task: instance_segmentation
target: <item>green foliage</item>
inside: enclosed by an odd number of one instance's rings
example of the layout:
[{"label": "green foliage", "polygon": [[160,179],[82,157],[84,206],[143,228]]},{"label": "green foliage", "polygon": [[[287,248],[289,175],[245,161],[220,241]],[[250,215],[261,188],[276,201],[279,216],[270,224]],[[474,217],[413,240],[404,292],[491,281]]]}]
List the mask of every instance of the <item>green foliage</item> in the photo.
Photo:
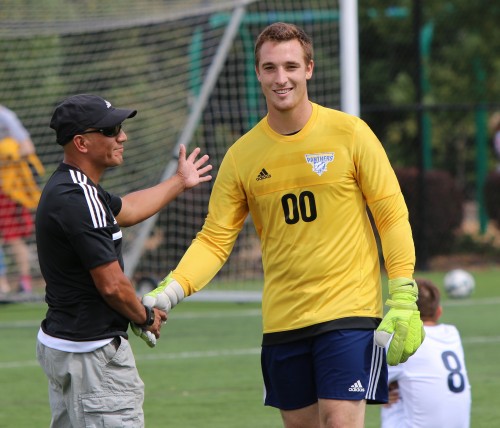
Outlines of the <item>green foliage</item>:
[{"label": "green foliage", "polygon": [[500,249],[493,234],[487,234],[481,235],[465,233],[457,234],[455,245],[453,250],[453,254],[458,255],[478,255],[483,263],[489,263],[493,265],[497,263],[500,258]]},{"label": "green foliage", "polygon": [[[427,62],[432,99],[441,103],[476,101],[497,102],[500,97],[500,87],[496,84],[500,71],[497,53],[500,49],[500,6],[496,3],[481,1],[471,2],[467,0],[450,1],[443,0],[432,2],[422,2],[422,30],[432,29],[427,40],[431,45],[422,47],[423,54],[428,54]],[[408,84],[406,101],[415,99],[410,95],[415,92],[415,75],[416,53],[414,48],[413,17],[413,1],[405,0],[396,2],[384,0],[359,1],[362,86],[368,90],[362,92],[367,103],[388,101],[394,86],[398,85],[396,76],[402,73],[412,77],[413,84]],[[486,72],[486,86],[492,91],[478,92],[479,65]],[[369,90],[374,79],[380,83],[376,91]]]},{"label": "green foliage", "polygon": [[[422,84],[424,111],[428,117],[426,142],[432,146],[433,167],[449,171],[463,185],[468,197],[474,194],[476,152],[474,147],[478,124],[474,121],[474,113],[479,103],[485,104],[489,113],[499,109],[500,88],[498,84],[500,73],[500,62],[497,54],[500,50],[500,5],[496,2],[459,0],[455,1],[442,0],[431,2],[421,2],[420,55],[417,50],[413,7],[416,3],[409,0],[366,0],[359,3],[361,104],[364,117],[384,144],[391,159],[399,166],[419,165],[420,144],[418,132],[417,82]],[[420,82],[417,73],[418,58],[423,66]]]},{"label": "green foliage", "polygon": [[[399,168],[396,172],[409,212],[410,221],[414,237],[416,237],[419,230],[423,230],[423,241],[429,255],[448,254],[453,247],[456,239],[455,232],[462,222],[463,216],[463,196],[449,172],[438,170],[426,171],[423,181],[421,178],[419,172],[416,168]],[[415,240],[417,259],[419,259],[423,250],[421,241]],[[422,181],[424,185],[424,196],[420,195]]]}]

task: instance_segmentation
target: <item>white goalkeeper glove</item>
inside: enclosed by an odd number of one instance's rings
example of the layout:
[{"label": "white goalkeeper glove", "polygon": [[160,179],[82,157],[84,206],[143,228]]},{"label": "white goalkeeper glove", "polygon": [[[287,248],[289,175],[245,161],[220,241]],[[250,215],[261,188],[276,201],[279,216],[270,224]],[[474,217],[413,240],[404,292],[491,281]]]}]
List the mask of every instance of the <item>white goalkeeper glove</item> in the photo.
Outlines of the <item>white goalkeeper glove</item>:
[{"label": "white goalkeeper glove", "polygon": [[177,281],[172,278],[172,272],[159,283],[157,288],[143,296],[142,301],[143,304],[151,307],[155,307],[167,313],[174,307],[184,299],[185,295],[183,288]]},{"label": "white goalkeeper glove", "polygon": [[142,329],[141,327],[136,324],[130,321],[130,325],[132,330],[135,335],[139,337],[146,342],[147,345],[152,348],[156,346],[157,340],[154,334],[151,332],[147,330]]},{"label": "white goalkeeper glove", "polygon": [[387,363],[393,366],[407,361],[409,357],[415,353],[425,338],[425,333],[416,302],[418,297],[418,287],[414,280],[406,278],[398,278],[389,281],[389,293],[391,298],[386,301],[386,305],[391,308],[384,317],[381,323],[375,332],[374,340],[378,346],[385,347],[391,338],[392,338],[387,351]]}]

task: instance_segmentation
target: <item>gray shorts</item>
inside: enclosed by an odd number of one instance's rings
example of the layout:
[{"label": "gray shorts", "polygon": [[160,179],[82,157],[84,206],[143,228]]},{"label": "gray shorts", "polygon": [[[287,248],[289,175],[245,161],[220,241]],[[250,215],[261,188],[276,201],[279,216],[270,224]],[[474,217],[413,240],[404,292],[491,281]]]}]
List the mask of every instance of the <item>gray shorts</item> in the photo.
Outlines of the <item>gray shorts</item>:
[{"label": "gray shorts", "polygon": [[49,381],[49,399],[52,415],[50,428],[67,427],[104,427],[109,428],[144,427],[143,405],[144,397],[144,383],[139,377],[131,347],[128,341],[122,338],[115,338],[112,342],[92,352],[80,353],[70,353],[50,348],[37,341],[37,358]]}]

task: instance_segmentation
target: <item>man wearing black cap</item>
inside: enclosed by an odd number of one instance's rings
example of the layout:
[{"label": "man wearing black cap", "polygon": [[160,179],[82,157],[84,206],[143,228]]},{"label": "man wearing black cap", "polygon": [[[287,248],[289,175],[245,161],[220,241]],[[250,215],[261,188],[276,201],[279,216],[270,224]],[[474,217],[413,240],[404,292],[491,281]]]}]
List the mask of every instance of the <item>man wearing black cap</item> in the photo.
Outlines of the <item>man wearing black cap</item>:
[{"label": "man wearing black cap", "polygon": [[69,97],[56,107],[50,125],[56,132],[57,143],[64,147],[63,160],[44,187],[36,215],[36,233],[39,262],[46,285],[47,314],[38,333],[37,357],[49,380],[49,398],[52,414],[51,427],[110,426],[144,426],[143,409],[144,385],[138,374],[127,334],[129,322],[133,331],[153,347],[160,334],[161,323],[166,320],[165,312],[142,305],[137,297],[133,286],[123,271],[121,226],[132,226],[155,214],[183,191],[211,179],[207,154],[197,160],[200,150],[196,148],[186,159],[186,148],[180,147],[177,174],[155,186],[120,197],[107,192],[98,184],[105,170],[123,163],[123,148],[127,137],[121,126],[123,121],[136,115],[136,110],[114,108],[111,103],[98,96],[83,94]]}]

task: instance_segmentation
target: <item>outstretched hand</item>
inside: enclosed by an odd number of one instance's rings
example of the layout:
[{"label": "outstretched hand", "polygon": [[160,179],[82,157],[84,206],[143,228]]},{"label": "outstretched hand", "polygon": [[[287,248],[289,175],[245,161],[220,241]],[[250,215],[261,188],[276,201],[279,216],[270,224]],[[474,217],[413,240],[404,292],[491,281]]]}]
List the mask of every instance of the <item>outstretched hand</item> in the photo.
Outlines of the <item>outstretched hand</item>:
[{"label": "outstretched hand", "polygon": [[212,170],[212,165],[207,163],[209,156],[205,155],[198,159],[197,158],[201,150],[200,148],[195,148],[191,154],[186,159],[186,147],[181,143],[179,151],[179,157],[177,171],[177,175],[181,177],[184,183],[185,189],[189,189],[197,185],[202,182],[206,182],[212,179],[212,175],[207,175],[208,172]]}]

